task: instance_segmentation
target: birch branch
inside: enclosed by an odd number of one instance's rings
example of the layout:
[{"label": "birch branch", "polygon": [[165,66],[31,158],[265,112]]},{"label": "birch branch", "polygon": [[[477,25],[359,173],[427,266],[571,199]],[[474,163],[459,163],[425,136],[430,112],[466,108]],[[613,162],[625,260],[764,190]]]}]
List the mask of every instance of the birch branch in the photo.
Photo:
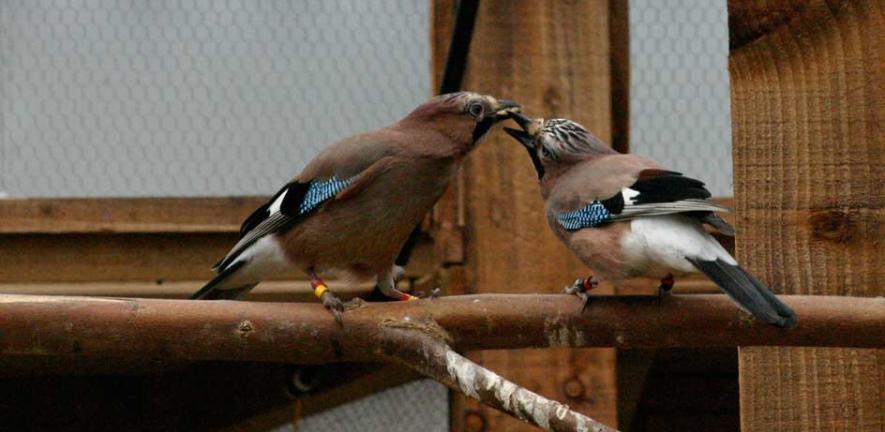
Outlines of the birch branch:
[{"label": "birch branch", "polygon": [[456,352],[444,342],[420,331],[413,330],[389,329],[385,333],[382,343],[383,351],[388,357],[480,402],[547,431],[590,432],[617,432],[616,430],[571,409],[566,405],[546,398],[524,388],[477,364]]}]

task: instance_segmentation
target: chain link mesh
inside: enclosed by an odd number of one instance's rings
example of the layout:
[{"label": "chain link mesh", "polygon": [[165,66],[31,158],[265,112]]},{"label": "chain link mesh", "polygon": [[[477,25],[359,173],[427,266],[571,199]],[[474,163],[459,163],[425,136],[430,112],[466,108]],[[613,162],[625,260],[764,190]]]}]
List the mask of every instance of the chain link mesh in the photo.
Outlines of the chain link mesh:
[{"label": "chain link mesh", "polygon": [[631,122],[631,151],[657,159],[665,166],[705,181],[714,196],[729,196],[733,195],[732,178],[730,96],[727,58],[728,54],[727,1],[691,0],[630,0]]},{"label": "chain link mesh", "polygon": [[[444,432],[449,430],[448,389],[443,385],[431,380],[421,380],[383,391],[366,398],[360,399],[303,419],[299,423],[299,432],[411,432],[415,431],[428,432]],[[290,425],[285,425],[273,430],[276,432],[290,432],[295,429]]]},{"label": "chain link mesh", "polygon": [[0,191],[23,196],[103,196],[234,195],[271,193],[296,173],[320,149],[345,136],[382,126],[400,117],[430,95],[429,2],[408,0],[270,1],[230,0],[94,0],[72,1],[0,0],[0,160]]}]

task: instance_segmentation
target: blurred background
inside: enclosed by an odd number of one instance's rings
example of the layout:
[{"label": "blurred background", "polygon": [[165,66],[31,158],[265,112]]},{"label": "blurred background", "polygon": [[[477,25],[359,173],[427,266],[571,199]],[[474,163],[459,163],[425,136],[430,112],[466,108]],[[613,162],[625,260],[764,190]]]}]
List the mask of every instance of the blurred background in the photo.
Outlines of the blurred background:
[{"label": "blurred background", "polygon": [[[431,41],[433,2],[422,0],[224,0],[84,0],[80,1],[0,0],[0,195],[8,197],[51,198],[162,197],[229,197],[270,195],[320,150],[337,139],[394,122],[434,93]],[[630,0],[628,11],[629,47],[629,150],[656,158],[670,168],[707,181],[715,197],[732,196],[726,0]],[[449,431],[449,391],[433,381],[420,380],[301,418],[300,431]],[[41,284],[69,280],[38,268],[30,278],[6,280],[15,288],[54,290]],[[196,280],[180,292],[199,286],[201,273],[158,275],[155,290],[170,286],[169,280]],[[263,428],[281,431],[294,430],[286,410]],[[724,416],[737,417],[736,387],[719,407]],[[197,266],[210,265],[208,253],[191,258]],[[107,286],[93,284],[83,289],[91,294]],[[222,253],[229,240],[226,236],[214,252]],[[730,366],[735,354],[726,352],[724,362]],[[111,249],[102,256],[120,256],[123,252]],[[140,274],[121,278],[129,280],[149,279]],[[95,279],[117,281],[109,273]],[[228,222],[235,229],[237,217]]]}]

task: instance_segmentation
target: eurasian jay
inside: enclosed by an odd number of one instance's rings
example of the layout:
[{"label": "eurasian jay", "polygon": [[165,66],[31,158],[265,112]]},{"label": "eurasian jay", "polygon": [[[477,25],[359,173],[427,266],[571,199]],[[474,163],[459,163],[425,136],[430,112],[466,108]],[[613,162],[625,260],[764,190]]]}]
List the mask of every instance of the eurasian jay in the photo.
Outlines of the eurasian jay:
[{"label": "eurasian jay", "polygon": [[469,92],[459,92],[436,97],[421,105],[401,120],[383,129],[350,137],[333,144],[315,158],[293,179],[250,215],[241,226],[239,240],[227,255],[213,267],[218,275],[193,295],[192,299],[231,299],[240,296],[271,275],[298,269],[309,275],[315,294],[340,322],[343,305],[330,291],[320,275],[333,272],[353,281],[375,280],[381,293],[399,300],[411,300],[417,298],[394,288],[398,271],[393,261],[412,230],[444,192],[462,160],[496,123],[508,118],[520,108],[515,102]]},{"label": "eurasian jay", "polygon": [[797,316],[761,282],[738,265],[735,259],[703,228],[705,224],[726,235],[734,236],[733,228],[713,212],[729,210],[709,200],[711,195],[702,182],[662,168],[653,160],[640,156],[618,153],[578,123],[564,119],[531,119],[515,113],[514,118],[524,130],[504,129],[527,148],[538,175],[548,222],[555,235],[593,271],[595,275],[576,281],[566,292],[579,295],[587,305],[589,291],[603,279],[616,283],[627,278],[640,277],[661,279],[661,290],[670,290],[675,276],[700,271],[712,280],[741,307],[763,322],[782,327],[793,327]]}]

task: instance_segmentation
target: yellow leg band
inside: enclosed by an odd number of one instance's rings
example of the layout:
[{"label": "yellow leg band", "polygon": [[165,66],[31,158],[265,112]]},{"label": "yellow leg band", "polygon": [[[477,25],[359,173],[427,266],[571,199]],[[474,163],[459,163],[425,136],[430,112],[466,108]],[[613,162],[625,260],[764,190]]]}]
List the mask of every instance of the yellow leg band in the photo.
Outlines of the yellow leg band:
[{"label": "yellow leg band", "polygon": [[328,290],[328,287],[324,284],[319,284],[314,288],[314,293],[317,298],[322,298],[323,294]]}]

